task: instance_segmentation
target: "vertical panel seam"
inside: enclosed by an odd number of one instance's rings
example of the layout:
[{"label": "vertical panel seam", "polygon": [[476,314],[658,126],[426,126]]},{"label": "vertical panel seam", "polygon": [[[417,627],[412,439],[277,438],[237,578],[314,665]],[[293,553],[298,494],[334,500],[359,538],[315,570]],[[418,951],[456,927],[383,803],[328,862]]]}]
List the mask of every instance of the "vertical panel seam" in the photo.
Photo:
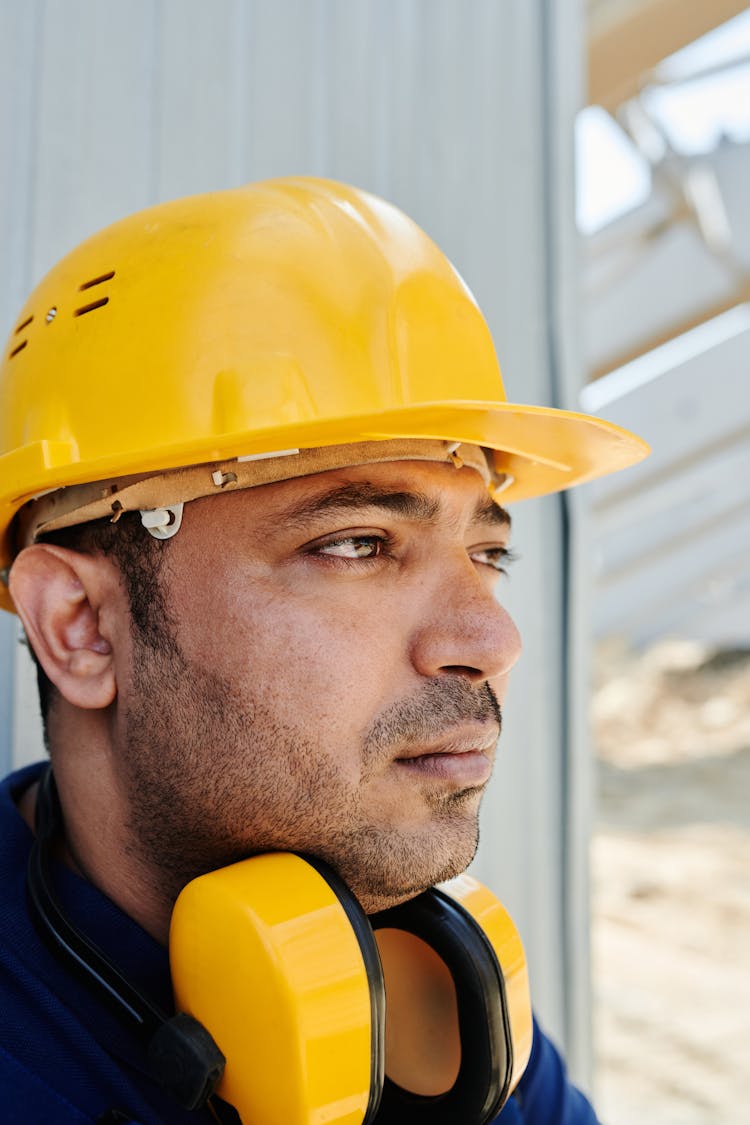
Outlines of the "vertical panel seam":
[{"label": "vertical panel seam", "polygon": [[[569,503],[564,492],[556,497],[559,516],[561,555],[560,596],[560,621],[558,655],[560,671],[559,709],[560,819],[562,838],[558,905],[563,928],[560,935],[562,975],[561,991],[566,1042],[571,1044],[572,1026],[571,972],[570,868],[574,859],[570,818],[571,802],[571,719],[570,704],[572,688],[570,651],[572,578],[571,571],[571,523]],[[554,113],[557,70],[554,46],[555,21],[551,6],[554,0],[540,0],[540,47],[542,94],[542,197],[544,273],[543,296],[545,311],[546,345],[548,360],[550,405],[558,408],[562,405],[560,331],[556,297],[558,265],[557,221],[552,186],[557,180]]]}]

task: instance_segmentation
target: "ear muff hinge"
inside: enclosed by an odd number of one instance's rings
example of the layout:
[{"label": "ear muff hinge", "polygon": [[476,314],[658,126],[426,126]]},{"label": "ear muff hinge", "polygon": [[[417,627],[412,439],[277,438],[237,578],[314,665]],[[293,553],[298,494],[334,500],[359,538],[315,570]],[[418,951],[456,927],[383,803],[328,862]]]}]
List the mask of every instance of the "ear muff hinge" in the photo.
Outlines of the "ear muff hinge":
[{"label": "ear muff hinge", "polygon": [[152,1072],[158,1075],[160,1083],[182,1106],[189,1110],[194,1110],[203,1106],[216,1088],[223,1074],[226,1059],[207,1030],[194,1018],[183,1012],[160,1025],[148,1045],[148,1058]]}]

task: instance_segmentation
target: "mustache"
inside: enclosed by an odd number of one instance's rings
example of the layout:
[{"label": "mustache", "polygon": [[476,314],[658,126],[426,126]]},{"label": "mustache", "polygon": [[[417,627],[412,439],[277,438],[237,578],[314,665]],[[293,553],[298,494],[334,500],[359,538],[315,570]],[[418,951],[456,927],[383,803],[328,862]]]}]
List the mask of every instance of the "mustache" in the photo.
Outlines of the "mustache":
[{"label": "mustache", "polygon": [[477,689],[460,676],[429,679],[417,695],[394,704],[375,720],[365,735],[364,745],[368,755],[380,756],[405,743],[427,743],[438,739],[454,726],[467,722],[495,722],[500,732],[502,725],[502,715],[500,703],[490,684],[486,681]]}]

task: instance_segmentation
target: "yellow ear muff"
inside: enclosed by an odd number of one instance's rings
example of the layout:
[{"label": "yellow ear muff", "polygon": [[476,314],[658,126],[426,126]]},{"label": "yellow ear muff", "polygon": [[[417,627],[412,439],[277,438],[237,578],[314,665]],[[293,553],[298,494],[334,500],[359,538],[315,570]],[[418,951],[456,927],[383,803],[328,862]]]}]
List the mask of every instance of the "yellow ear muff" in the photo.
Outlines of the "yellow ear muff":
[{"label": "yellow ear muff", "polygon": [[343,882],[323,864],[289,853],[272,853],[248,859],[196,879],[186,886],[175,904],[170,931],[170,961],[177,1008],[197,1018],[212,1034],[228,1062],[217,1093],[236,1107],[243,1121],[257,1125],[362,1125],[373,1120],[383,1083],[383,980],[377,948],[365,915]]},{"label": "yellow ear muff", "polygon": [[484,885],[469,875],[463,874],[442,885],[442,891],[456,901],[485,936],[497,961],[502,979],[507,1040],[509,1052],[508,1063],[509,1071],[507,1096],[515,1089],[528,1064],[532,1048],[533,1022],[527,961],[520,935],[510,915],[498,898]]},{"label": "yellow ear muff", "polygon": [[491,892],[469,876],[462,877],[370,918],[380,950],[384,970],[387,1005],[385,1083],[377,1121],[389,1125],[453,1125],[457,1122],[481,1125],[496,1116],[522,1075],[531,1051],[532,1022],[527,969],[520,938],[509,915]]},{"label": "yellow ear muff", "polygon": [[218,1093],[236,1107],[243,1121],[257,1125],[445,1125],[483,1125],[497,1114],[523,1073],[531,1051],[532,1023],[526,963],[519,935],[499,900],[477,881],[466,875],[368,919],[345,884],[320,861],[287,852],[257,856],[198,878],[185,888],[175,904],[170,933],[170,959],[177,1007],[205,1025],[228,1060]]}]

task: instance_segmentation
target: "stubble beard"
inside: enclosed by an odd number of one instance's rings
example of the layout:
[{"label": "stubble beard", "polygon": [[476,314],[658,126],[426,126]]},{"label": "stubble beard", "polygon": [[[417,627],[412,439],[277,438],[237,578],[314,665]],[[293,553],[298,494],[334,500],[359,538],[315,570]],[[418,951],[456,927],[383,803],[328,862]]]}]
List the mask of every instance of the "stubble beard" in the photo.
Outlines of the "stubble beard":
[{"label": "stubble beard", "polygon": [[392,706],[374,722],[362,740],[362,786],[345,785],[330,748],[318,746],[304,735],[304,724],[286,725],[260,701],[241,698],[231,682],[188,661],[174,642],[156,651],[149,645],[137,644],[132,687],[125,717],[126,751],[122,759],[123,781],[129,810],[128,849],[155,893],[171,905],[184,885],[196,876],[266,850],[308,851],[330,864],[353,890],[366,910],[375,911],[412,897],[433,884],[456,875],[471,862],[478,844],[478,804],[483,787],[426,793],[432,830],[413,832],[394,823],[374,823],[363,805],[362,790],[367,778],[392,756],[392,746],[406,742],[428,742],[453,725],[470,719],[500,721],[499,705],[488,684],[477,690],[459,677],[427,681],[420,695]]}]

